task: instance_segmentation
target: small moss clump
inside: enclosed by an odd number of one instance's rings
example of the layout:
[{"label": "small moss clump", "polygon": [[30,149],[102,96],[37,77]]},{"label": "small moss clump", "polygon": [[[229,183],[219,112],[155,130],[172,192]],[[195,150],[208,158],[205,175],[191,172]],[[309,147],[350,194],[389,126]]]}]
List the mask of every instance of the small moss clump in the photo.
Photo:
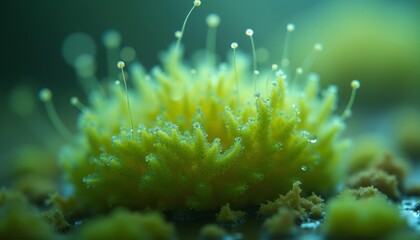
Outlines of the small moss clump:
[{"label": "small moss clump", "polygon": [[385,195],[380,191],[376,188],[372,186],[368,186],[370,187],[361,187],[357,189],[348,189],[346,190],[346,194],[351,194],[354,198],[359,199],[364,199],[376,196],[381,197],[385,199],[388,197]]},{"label": "small moss clump", "polygon": [[389,147],[384,141],[383,137],[375,135],[369,134],[364,134],[364,135],[353,138],[353,143],[352,150],[350,154],[346,168],[347,174],[352,174],[370,167],[377,158],[383,154],[388,151]]},{"label": "small moss clump", "polygon": [[56,231],[59,232],[63,233],[68,231],[70,230],[72,226],[66,221],[65,217],[61,211],[57,209],[51,209],[49,210],[44,212],[43,214],[43,218],[52,226],[53,226]]},{"label": "small moss clump", "polygon": [[154,240],[171,240],[175,238],[175,229],[173,225],[166,222],[162,216],[156,213],[148,213],[142,214],[128,211],[121,209],[116,209],[110,216],[106,216],[91,220],[83,225],[79,231],[78,235],[78,239],[87,240],[135,239]]},{"label": "small moss clump", "polygon": [[305,219],[309,217],[315,219],[321,219],[323,216],[324,200],[320,197],[312,193],[312,195],[306,198],[301,197],[301,193],[300,182],[296,181],[293,185],[292,189],[288,193],[284,195],[280,195],[276,200],[261,205],[258,211],[259,215],[266,217],[272,216],[278,213],[279,209],[284,208],[288,209],[294,212],[295,216],[301,219]]},{"label": "small moss clump", "polygon": [[373,186],[378,189],[383,193],[387,195],[390,199],[396,200],[401,197],[401,193],[404,189],[404,182],[408,172],[408,162],[401,159],[397,158],[393,155],[389,153],[385,153],[387,154],[382,154],[371,160],[369,164],[364,169],[354,173],[350,176],[347,182],[347,187],[355,188]]},{"label": "small moss clump", "polygon": [[244,222],[245,220],[246,213],[242,211],[238,210],[233,210],[231,209],[229,204],[225,204],[227,205],[222,206],[219,212],[217,213],[216,218],[216,222],[226,226],[235,226],[239,224]]},{"label": "small moss clump", "polygon": [[263,228],[266,233],[270,237],[269,239],[275,238],[274,239],[285,237],[289,237],[297,233],[297,227],[295,223],[295,217],[296,219],[295,212],[294,212],[286,208],[280,208],[276,214],[269,218],[265,220],[263,224]]},{"label": "small moss clump", "polygon": [[392,233],[406,228],[407,224],[406,222],[400,214],[398,207],[394,205],[381,195],[365,195],[364,197],[356,198],[353,193],[346,191],[334,199],[332,199],[327,203],[325,223],[324,224],[323,229],[326,235],[332,239],[380,239]]},{"label": "small moss clump", "polygon": [[369,169],[360,172],[350,177],[347,183],[348,186],[352,188],[357,188],[362,187],[373,186],[380,190],[381,192],[385,194],[390,198],[395,200],[400,198],[401,194],[398,188],[398,182],[395,176],[387,173],[385,171],[373,169]]},{"label": "small moss clump", "polygon": [[46,150],[32,146],[20,146],[16,152],[12,167],[12,173],[13,175],[12,184],[15,189],[19,190],[32,202],[41,203],[53,192],[57,191],[59,187],[58,181],[60,172],[59,173],[58,165],[54,156]]},{"label": "small moss clump", "polygon": [[54,232],[52,228],[44,219],[38,210],[34,206],[30,205],[25,197],[19,192],[0,190],[0,239],[45,240],[53,239],[54,235]]},{"label": "small moss clump", "polygon": [[202,240],[223,240],[227,235],[227,233],[225,229],[215,224],[207,224],[200,229],[199,235],[199,239]]},{"label": "small moss clump", "polygon": [[391,175],[395,176],[398,182],[398,189],[402,189],[405,179],[407,176],[409,168],[409,164],[406,160],[399,158],[395,157],[394,155],[390,153],[386,153],[373,162],[372,167],[372,168],[377,169],[383,170],[384,171]]}]

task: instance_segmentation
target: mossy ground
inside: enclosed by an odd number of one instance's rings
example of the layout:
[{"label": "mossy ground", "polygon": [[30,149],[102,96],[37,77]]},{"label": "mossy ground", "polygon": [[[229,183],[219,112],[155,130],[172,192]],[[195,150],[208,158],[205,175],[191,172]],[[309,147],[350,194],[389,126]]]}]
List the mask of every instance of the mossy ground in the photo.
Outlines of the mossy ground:
[{"label": "mossy ground", "polygon": [[[248,57],[238,54],[234,65],[232,57],[222,65],[208,65],[207,60],[195,65],[184,64],[181,48],[171,48],[163,59],[162,69],[158,68],[148,73],[140,65],[133,64],[129,75],[134,82],[127,96],[135,100],[132,109],[127,109],[125,91],[119,87],[105,84],[106,93],[103,97],[101,91],[91,91],[88,108],[83,108],[79,121],[79,132],[63,151],[59,162],[63,172],[59,172],[54,162],[44,160],[45,168],[41,168],[33,162],[46,156],[33,150],[21,156],[16,168],[15,185],[19,192],[4,190],[0,193],[0,234],[1,238],[42,239],[104,239],[108,238],[147,239],[197,239],[212,239],[222,236],[243,239],[299,238],[310,235],[341,239],[349,237],[398,239],[402,236],[415,239],[419,235],[418,204],[414,199],[407,199],[404,184],[407,167],[386,154],[385,161],[375,160],[383,152],[375,148],[367,154],[360,148],[350,148],[355,156],[349,169],[344,163],[344,148],[349,146],[341,135],[346,124],[335,110],[337,96],[334,88],[329,88],[322,95],[317,78],[306,77],[300,82],[293,82],[293,75],[284,75],[280,72],[261,71],[260,82],[254,86]],[[356,188],[337,196],[337,185],[345,180],[349,181],[348,187]],[[360,171],[365,167],[378,178],[368,179]],[[134,117],[135,129],[130,129],[130,110]],[[63,174],[65,185],[57,179],[57,174]],[[64,199],[53,191],[66,192]],[[347,179],[347,173],[352,174],[357,180]],[[402,139],[414,139],[408,132]],[[410,143],[410,154],[417,154]],[[407,146],[407,141],[401,139],[401,144]]]}]

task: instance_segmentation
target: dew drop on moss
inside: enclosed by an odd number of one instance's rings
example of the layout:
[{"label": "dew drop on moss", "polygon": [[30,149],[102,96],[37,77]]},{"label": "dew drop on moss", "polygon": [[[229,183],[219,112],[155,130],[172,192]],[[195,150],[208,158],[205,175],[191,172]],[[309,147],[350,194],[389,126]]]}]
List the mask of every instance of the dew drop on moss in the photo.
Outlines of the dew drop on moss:
[{"label": "dew drop on moss", "polygon": [[193,128],[195,129],[199,129],[200,127],[200,123],[196,122],[193,123]]},{"label": "dew drop on moss", "polygon": [[317,139],[316,136],[312,136],[311,138],[308,138],[308,142],[312,143],[314,143],[312,144],[317,143]]},{"label": "dew drop on moss", "polygon": [[112,136],[112,143],[115,144],[120,144],[121,142],[121,138],[117,136]]},{"label": "dew drop on moss", "polygon": [[242,131],[245,127],[245,125],[239,125],[237,128],[238,131]]}]

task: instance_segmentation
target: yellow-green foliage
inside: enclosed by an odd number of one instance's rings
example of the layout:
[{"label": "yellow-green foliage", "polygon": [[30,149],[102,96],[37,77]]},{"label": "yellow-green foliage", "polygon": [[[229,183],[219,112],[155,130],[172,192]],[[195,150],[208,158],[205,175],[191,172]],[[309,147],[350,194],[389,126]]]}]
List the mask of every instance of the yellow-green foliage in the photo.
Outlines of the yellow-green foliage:
[{"label": "yellow-green foliage", "polygon": [[111,86],[108,94],[104,96],[98,91],[91,94],[91,106],[82,113],[79,120],[80,131],[76,143],[67,147],[62,153],[61,160],[67,179],[74,185],[75,195],[82,205],[94,211],[102,211],[119,205],[134,209],[153,208],[163,210],[190,208],[196,210],[217,209],[228,202],[234,207],[261,203],[287,191],[292,183],[298,179],[305,186],[304,191],[331,192],[341,177],[342,152],[346,142],[338,138],[345,125],[343,119],[333,114],[337,98],[334,86],[328,89],[321,95],[317,78],[304,78],[293,84],[280,72],[263,72],[258,76],[256,90],[262,93],[256,96],[247,57],[236,54],[236,76],[232,64],[211,65],[204,61],[196,65],[194,71],[182,61],[182,52],[180,48],[171,48],[163,58],[163,69],[157,67],[148,75],[140,65],[132,64],[129,74],[134,85],[129,92],[135,131],[130,132],[130,120],[125,96],[122,86]]},{"label": "yellow-green foliage", "polygon": [[78,237],[83,240],[96,240],[119,239],[124,239],[165,240],[175,239],[175,229],[173,225],[166,223],[163,217],[158,214],[154,213],[141,214],[127,211],[122,209],[117,209],[109,216],[99,218],[85,224],[80,230]]},{"label": "yellow-green foliage", "polygon": [[336,198],[329,201],[327,205],[326,216],[324,227],[325,232],[331,239],[381,239],[391,233],[405,228],[406,223],[400,214],[398,207],[385,199],[381,194],[376,194],[360,195],[360,198],[356,198],[352,192],[347,191]]},{"label": "yellow-green foliage", "polygon": [[28,239],[35,240],[44,240],[53,239],[53,230],[42,217],[36,209],[28,203],[27,199],[20,193],[11,191],[1,190],[0,193],[0,239],[20,239],[24,240]]}]

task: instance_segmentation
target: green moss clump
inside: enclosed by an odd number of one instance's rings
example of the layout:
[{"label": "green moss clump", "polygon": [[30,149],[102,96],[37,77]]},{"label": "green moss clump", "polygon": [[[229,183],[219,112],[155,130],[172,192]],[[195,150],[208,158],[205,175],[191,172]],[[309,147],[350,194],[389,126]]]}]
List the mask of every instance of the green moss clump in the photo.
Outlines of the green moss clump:
[{"label": "green moss clump", "polygon": [[12,191],[0,190],[0,239],[45,240],[53,239],[54,233],[53,229],[48,224],[37,210],[29,204],[26,198],[21,193]]},{"label": "green moss clump", "polygon": [[237,210],[233,210],[231,209],[229,204],[225,204],[227,205],[222,206],[220,210],[216,215],[216,221],[221,224],[224,225],[230,226],[234,226],[244,222],[245,220],[246,213],[242,211]]},{"label": "green moss clump", "polygon": [[297,232],[297,228],[295,223],[295,219],[296,217],[294,212],[286,208],[280,208],[276,214],[269,218],[265,220],[263,224],[263,228],[270,237],[269,239],[274,239],[293,236]]},{"label": "green moss clump", "polygon": [[382,170],[391,175],[395,176],[398,182],[398,188],[402,190],[404,183],[406,177],[407,177],[409,170],[409,164],[407,160],[401,158],[397,158],[397,157],[390,153],[386,153],[373,162],[372,167],[373,168]]},{"label": "green moss clump", "polygon": [[401,194],[398,188],[398,182],[395,176],[387,173],[385,171],[373,169],[368,169],[355,174],[348,179],[347,185],[352,188],[357,188],[361,187],[374,186],[390,198],[395,200],[400,198]]},{"label": "green moss clump", "polygon": [[389,150],[389,146],[385,142],[383,137],[375,135],[370,134],[366,134],[361,136],[355,137],[353,140],[352,150],[350,154],[346,168],[347,174],[351,174],[365,169],[370,167],[376,159],[381,156]]},{"label": "green moss clump", "polygon": [[101,217],[90,221],[83,225],[78,234],[78,239],[86,240],[129,239],[160,240],[171,240],[175,238],[175,229],[173,225],[165,222],[164,218],[160,215],[156,213],[148,213],[142,214],[128,211],[121,209],[117,209],[109,216]]},{"label": "green moss clump", "polygon": [[55,192],[59,189],[58,182],[60,172],[59,171],[55,156],[46,150],[33,146],[21,146],[17,149],[15,158],[12,167],[12,173],[13,175],[12,184],[14,188],[22,192],[32,202],[41,203],[53,192]]},{"label": "green moss clump", "polygon": [[351,192],[344,192],[336,198],[329,201],[326,208],[326,217],[323,229],[326,235],[332,239],[381,239],[396,231],[404,229],[407,225],[406,221],[401,217],[398,207],[389,202],[382,196],[378,195],[374,195],[370,197],[366,196],[357,199]]},{"label": "green moss clump", "polygon": [[53,226],[55,230],[62,233],[66,232],[70,230],[72,226],[66,221],[65,217],[61,211],[57,209],[51,209],[47,211],[46,211],[42,214],[44,219],[52,226]]},{"label": "green moss clump", "polygon": [[369,187],[361,187],[357,189],[348,189],[346,190],[346,194],[351,194],[354,198],[359,199],[364,199],[376,196],[381,197],[385,199],[388,197],[385,195],[380,191],[376,188],[372,186],[367,186]]},{"label": "green moss clump", "polygon": [[378,189],[392,199],[395,200],[399,199],[404,188],[404,182],[407,175],[409,166],[408,162],[402,159],[396,158],[393,154],[389,153],[384,153],[372,158],[364,169],[354,173],[350,176],[347,182],[347,186],[353,188],[373,186]]},{"label": "green moss clump", "polygon": [[[183,50],[180,37],[177,44],[163,54],[161,66],[148,72],[138,63],[126,65],[122,61],[118,63],[125,84],[127,74],[130,81],[129,88],[107,83],[100,89],[92,90],[89,95],[90,103],[83,107],[79,120],[77,138],[62,151],[60,162],[66,178],[74,187],[73,195],[82,207],[95,213],[108,211],[119,206],[137,210],[149,208],[165,211],[193,210],[197,211],[214,210],[229,202],[234,207],[257,205],[286,192],[294,181],[299,180],[304,184],[306,192],[326,193],[333,191],[344,175],[343,162],[348,142],[340,136],[345,127],[344,119],[351,114],[348,108],[343,115],[336,114],[337,90],[335,85],[321,91],[318,76],[301,69],[295,73],[285,65],[280,68],[275,64],[269,69],[252,69],[249,63],[258,61],[235,51],[225,63],[217,63],[204,57],[191,64],[185,64],[183,57]],[[361,84],[355,79],[352,85],[353,93]]]},{"label": "green moss clump", "polygon": [[284,208],[293,211],[297,218],[304,219],[309,217],[315,219],[320,219],[323,217],[324,201],[323,199],[313,193],[312,195],[306,198],[301,197],[301,193],[300,182],[296,181],[293,185],[292,189],[288,193],[284,195],[280,195],[275,201],[269,202],[261,205],[258,211],[259,215],[266,217],[272,216],[278,213],[279,209]]},{"label": "green moss clump", "polygon": [[[264,93],[256,95],[252,81],[254,76],[247,70],[248,58],[238,54],[236,60],[236,75],[233,66],[226,63],[222,69],[204,62],[195,67],[194,75],[190,73],[191,68],[182,62],[182,52],[180,48],[171,48],[164,57],[163,70],[157,68],[149,75],[139,66],[131,66],[131,77],[135,85],[129,93],[129,97],[136,100],[132,105],[132,113],[135,127],[132,131],[126,128],[131,125],[124,90],[112,85],[106,98],[97,92],[92,93],[92,105],[79,117],[79,132],[76,144],[67,146],[61,154],[61,164],[65,171],[65,177],[74,186],[76,198],[82,207],[101,213],[120,205],[132,209],[143,209],[148,207],[161,210],[180,210],[184,209],[203,210],[216,209],[228,202],[235,207],[259,204],[287,191],[290,185],[298,178],[304,185],[306,191],[327,192],[332,191],[343,176],[342,166],[347,142],[339,137],[345,126],[342,118],[334,114],[337,96],[335,87],[329,87],[321,97],[318,79],[309,77],[304,85],[291,87],[282,72],[261,74],[261,79],[271,79],[272,84],[268,85],[263,81],[257,82],[257,89]],[[240,92],[237,92],[235,75]]]},{"label": "green moss clump", "polygon": [[207,224],[200,229],[199,236],[201,240],[223,240],[228,235],[225,229],[215,224]]}]

